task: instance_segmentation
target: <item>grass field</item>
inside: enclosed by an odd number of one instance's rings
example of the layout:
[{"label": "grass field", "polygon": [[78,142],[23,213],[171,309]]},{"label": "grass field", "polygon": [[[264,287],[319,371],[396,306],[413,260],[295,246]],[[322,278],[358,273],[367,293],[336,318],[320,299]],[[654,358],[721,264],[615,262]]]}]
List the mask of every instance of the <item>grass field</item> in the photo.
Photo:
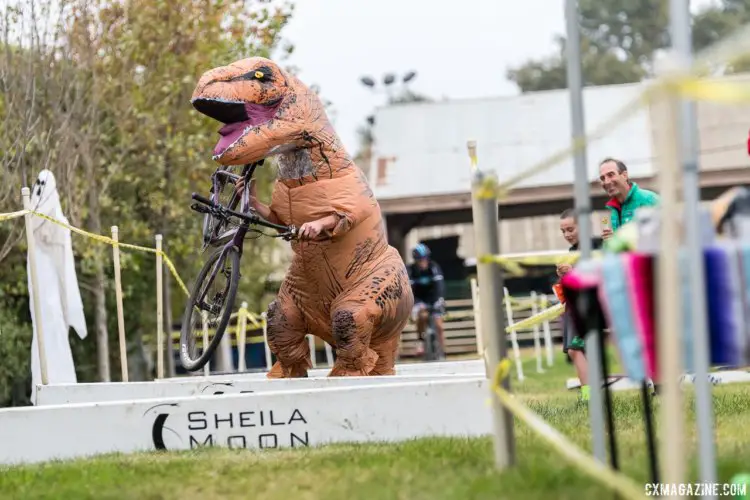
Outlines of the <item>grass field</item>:
[{"label": "grass field", "polygon": [[[416,440],[398,445],[338,445],[305,450],[256,452],[221,449],[203,449],[191,452],[149,453],[130,456],[109,456],[88,460],[14,468],[0,472],[0,499],[137,499],[141,500],[160,499],[279,499],[286,500],[321,499],[331,500],[420,499],[607,499],[615,497],[610,491],[568,465],[520,422],[516,421],[517,467],[509,472],[497,473],[493,468],[491,439],[432,439]],[[535,363],[529,360],[525,365],[527,380],[512,387],[522,400],[551,424],[584,449],[590,450],[587,409],[576,401],[576,393],[564,391],[565,378],[573,376],[573,369],[559,356],[554,367],[542,375],[535,374]],[[719,480],[727,483],[734,473],[750,471],[750,385],[715,386],[716,439],[718,448]],[[620,460],[623,471],[643,485],[648,476],[642,413],[637,392],[615,394],[616,423]],[[694,413],[691,408],[686,411],[692,438],[687,439],[692,458],[691,475],[695,479]]]}]

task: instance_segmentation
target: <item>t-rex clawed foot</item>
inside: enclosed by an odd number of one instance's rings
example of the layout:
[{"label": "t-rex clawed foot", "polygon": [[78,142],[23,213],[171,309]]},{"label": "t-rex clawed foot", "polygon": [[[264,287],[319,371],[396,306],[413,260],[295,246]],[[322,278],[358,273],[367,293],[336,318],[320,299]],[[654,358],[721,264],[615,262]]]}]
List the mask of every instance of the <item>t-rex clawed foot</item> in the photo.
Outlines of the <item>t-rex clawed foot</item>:
[{"label": "t-rex clawed foot", "polygon": [[368,320],[366,312],[363,308],[356,309],[356,315],[354,308],[343,306],[332,313],[332,333],[336,347],[336,360],[329,376],[367,376],[377,364],[378,354],[369,346],[372,330],[372,322]]},{"label": "t-rex clawed foot", "polygon": [[307,377],[307,370],[312,368],[311,356],[305,333],[304,322],[301,315],[296,307],[288,301],[277,299],[269,305],[267,313],[267,332],[269,349],[277,356],[277,361],[268,373],[266,378],[294,378]]},{"label": "t-rex clawed foot", "polygon": [[309,376],[307,371],[309,367],[306,363],[299,363],[289,366],[284,366],[277,360],[267,374],[267,378],[271,379],[280,378],[305,378]]}]

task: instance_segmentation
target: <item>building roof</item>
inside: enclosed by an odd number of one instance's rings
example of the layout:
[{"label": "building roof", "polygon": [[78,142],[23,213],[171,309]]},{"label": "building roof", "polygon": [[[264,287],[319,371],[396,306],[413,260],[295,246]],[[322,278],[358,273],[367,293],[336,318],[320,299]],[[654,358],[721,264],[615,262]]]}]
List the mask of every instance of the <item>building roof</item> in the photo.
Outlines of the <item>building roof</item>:
[{"label": "building roof", "polygon": [[[395,105],[378,109],[375,117],[373,158],[376,166],[379,158],[389,158],[386,168],[373,169],[370,174],[374,191],[378,199],[387,199],[466,192],[470,191],[470,169],[466,143],[476,139],[480,168],[496,170],[500,181],[570,146],[571,141],[570,98],[567,89],[526,94],[510,97],[497,97]],[[613,156],[624,160],[634,178],[653,175],[651,127],[648,108],[643,107],[615,126],[607,127],[605,136],[588,147],[588,163],[589,181],[596,178],[599,163],[604,157]],[[585,125],[588,133],[593,132],[641,93],[646,83],[592,87],[584,89]],[[569,158],[545,172],[526,179],[518,187],[570,184],[574,179],[573,159]]]}]

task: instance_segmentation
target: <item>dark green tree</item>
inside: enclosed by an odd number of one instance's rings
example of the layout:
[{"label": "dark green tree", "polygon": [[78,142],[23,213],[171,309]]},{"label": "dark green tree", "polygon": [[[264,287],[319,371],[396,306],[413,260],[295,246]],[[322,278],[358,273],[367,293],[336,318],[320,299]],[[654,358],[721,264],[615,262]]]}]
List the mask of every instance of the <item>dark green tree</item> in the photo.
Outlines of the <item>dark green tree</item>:
[{"label": "dark green tree", "polygon": [[[653,60],[656,52],[669,46],[668,13],[668,2],[657,0],[579,0],[579,12],[581,36],[582,68],[584,85],[599,85],[631,83],[653,75]],[[750,20],[750,0],[723,0],[717,4],[705,7],[693,17],[693,44],[696,51],[706,48],[729,34]],[[508,68],[506,76],[524,92],[567,88],[566,68],[565,37],[557,36],[554,41],[558,48],[552,55],[540,59],[530,60],[516,67]],[[724,68],[727,73],[750,70],[750,58],[740,58]]]},{"label": "dark green tree", "polygon": [[[695,14],[693,18],[693,47],[696,52],[707,48],[746,24],[750,21],[750,0],[723,0],[717,4],[705,7]],[[750,55],[745,55],[730,62],[723,71],[726,73],[738,73],[750,70]]]}]

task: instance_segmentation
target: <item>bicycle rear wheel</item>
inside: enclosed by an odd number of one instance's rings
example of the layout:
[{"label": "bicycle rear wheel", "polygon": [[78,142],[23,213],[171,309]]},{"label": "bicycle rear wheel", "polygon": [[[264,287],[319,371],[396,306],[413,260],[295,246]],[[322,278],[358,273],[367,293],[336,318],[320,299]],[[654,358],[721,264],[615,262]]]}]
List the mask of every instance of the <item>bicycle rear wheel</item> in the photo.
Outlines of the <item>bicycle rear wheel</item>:
[{"label": "bicycle rear wheel", "polygon": [[[194,285],[183,316],[180,339],[180,356],[183,367],[188,371],[196,371],[202,368],[210,359],[218,345],[228,325],[234,304],[240,277],[239,265],[240,261],[239,251],[234,247],[220,249],[211,255],[204,265]],[[198,338],[203,344],[204,328],[208,330],[209,342],[200,350],[198,346]]]},{"label": "bicycle rear wheel", "polygon": [[435,337],[433,328],[430,326],[428,326],[425,332],[424,341],[424,361],[433,361],[435,358]]}]

